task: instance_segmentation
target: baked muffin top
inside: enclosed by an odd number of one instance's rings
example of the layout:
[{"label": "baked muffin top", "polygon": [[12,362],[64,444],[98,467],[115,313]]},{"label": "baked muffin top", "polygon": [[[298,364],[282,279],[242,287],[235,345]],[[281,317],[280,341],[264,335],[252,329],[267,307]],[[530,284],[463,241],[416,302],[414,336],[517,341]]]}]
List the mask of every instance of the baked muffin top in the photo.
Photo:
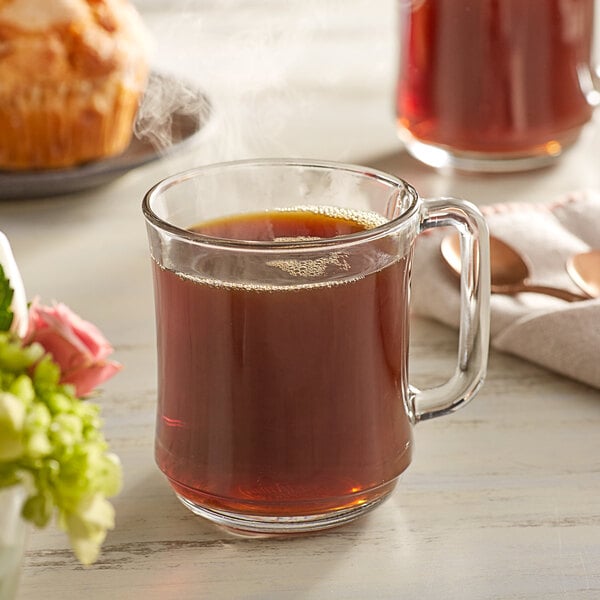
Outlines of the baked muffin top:
[{"label": "baked muffin top", "polygon": [[55,85],[61,82],[67,83],[72,80],[88,81],[109,76],[117,76],[127,85],[137,89],[143,87],[147,71],[148,37],[139,15],[129,0],[0,0],[0,90],[12,93],[23,87],[28,88],[36,85]]}]

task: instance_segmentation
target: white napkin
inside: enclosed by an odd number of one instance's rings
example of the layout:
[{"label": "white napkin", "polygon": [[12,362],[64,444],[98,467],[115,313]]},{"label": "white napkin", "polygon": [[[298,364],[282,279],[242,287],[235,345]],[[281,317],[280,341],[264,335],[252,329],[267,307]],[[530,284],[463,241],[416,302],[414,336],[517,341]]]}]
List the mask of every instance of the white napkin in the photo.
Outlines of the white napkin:
[{"label": "white napkin", "polygon": [[[521,293],[514,296],[493,294],[491,301],[491,346],[514,355],[600,389],[600,299],[569,302],[540,294]],[[532,283],[564,288],[576,292],[581,292],[566,273],[565,265],[570,255],[600,247],[600,192],[581,191],[572,193],[550,204],[499,204],[480,208],[487,218],[491,234],[505,241],[526,256],[531,268],[530,279]],[[419,237],[415,254],[412,290],[412,310],[414,314],[432,318],[456,328],[459,322],[459,297],[457,280],[442,261],[440,250],[441,238],[449,233],[448,229],[432,230]]]},{"label": "white napkin", "polygon": [[22,338],[26,335],[28,328],[28,309],[24,285],[23,281],[9,242],[5,234],[0,231],[0,264],[3,269],[5,277],[8,278],[10,286],[13,290],[13,297],[11,302],[11,306],[14,316],[11,328],[12,331]]}]

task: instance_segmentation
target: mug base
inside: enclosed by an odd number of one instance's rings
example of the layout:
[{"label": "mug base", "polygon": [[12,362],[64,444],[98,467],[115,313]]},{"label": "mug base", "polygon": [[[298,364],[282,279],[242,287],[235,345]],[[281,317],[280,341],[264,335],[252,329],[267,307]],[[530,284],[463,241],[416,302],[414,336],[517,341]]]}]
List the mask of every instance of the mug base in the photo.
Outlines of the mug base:
[{"label": "mug base", "polygon": [[535,148],[531,153],[520,153],[516,152],[496,153],[456,150],[446,146],[422,141],[414,137],[407,129],[400,127],[398,131],[398,135],[408,153],[414,158],[427,165],[439,169],[454,169],[460,171],[486,173],[500,173],[519,172],[545,168],[555,164],[557,160],[577,139],[579,130],[571,135],[562,143],[555,140]]},{"label": "mug base", "polygon": [[367,502],[351,507],[319,514],[292,516],[269,516],[241,514],[220,509],[210,508],[197,504],[177,493],[176,495],[183,505],[193,513],[204,518],[228,531],[233,534],[248,537],[260,537],[293,534],[311,533],[343,525],[361,517],[378,506],[388,498],[392,490],[387,493]]}]

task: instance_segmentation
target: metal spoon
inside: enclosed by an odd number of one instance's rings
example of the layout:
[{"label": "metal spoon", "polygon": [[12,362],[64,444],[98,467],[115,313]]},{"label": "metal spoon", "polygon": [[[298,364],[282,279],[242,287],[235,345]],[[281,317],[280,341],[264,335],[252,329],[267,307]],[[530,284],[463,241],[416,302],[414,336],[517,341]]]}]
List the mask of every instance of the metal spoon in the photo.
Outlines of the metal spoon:
[{"label": "metal spoon", "polygon": [[[536,285],[529,283],[529,268],[525,260],[516,250],[497,238],[490,236],[491,288],[492,293],[497,293],[511,295],[521,292],[530,292],[543,294],[559,298],[570,302],[589,299],[589,296],[575,293],[562,289],[546,286]],[[457,233],[443,238],[441,245],[441,253],[446,263],[455,274],[460,274],[460,239]]]},{"label": "metal spoon", "polygon": [[595,298],[600,297],[600,250],[596,249],[587,252],[574,255],[566,262],[566,268],[573,281],[586,293],[591,297]]}]

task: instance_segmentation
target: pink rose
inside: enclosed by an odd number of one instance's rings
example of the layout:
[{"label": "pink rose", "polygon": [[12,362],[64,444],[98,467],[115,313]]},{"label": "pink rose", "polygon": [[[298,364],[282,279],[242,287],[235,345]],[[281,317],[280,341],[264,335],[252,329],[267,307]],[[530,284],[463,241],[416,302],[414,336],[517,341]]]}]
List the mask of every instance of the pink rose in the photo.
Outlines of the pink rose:
[{"label": "pink rose", "polygon": [[121,364],[106,359],[114,350],[102,334],[93,324],[82,319],[62,303],[56,303],[51,307],[40,305],[37,298],[31,304],[29,312],[29,327],[25,339],[26,343],[38,342],[52,356],[54,361],[60,366],[62,374],[61,382],[74,385],[76,395],[80,397],[87,395],[98,385],[111,377],[122,368]]}]

